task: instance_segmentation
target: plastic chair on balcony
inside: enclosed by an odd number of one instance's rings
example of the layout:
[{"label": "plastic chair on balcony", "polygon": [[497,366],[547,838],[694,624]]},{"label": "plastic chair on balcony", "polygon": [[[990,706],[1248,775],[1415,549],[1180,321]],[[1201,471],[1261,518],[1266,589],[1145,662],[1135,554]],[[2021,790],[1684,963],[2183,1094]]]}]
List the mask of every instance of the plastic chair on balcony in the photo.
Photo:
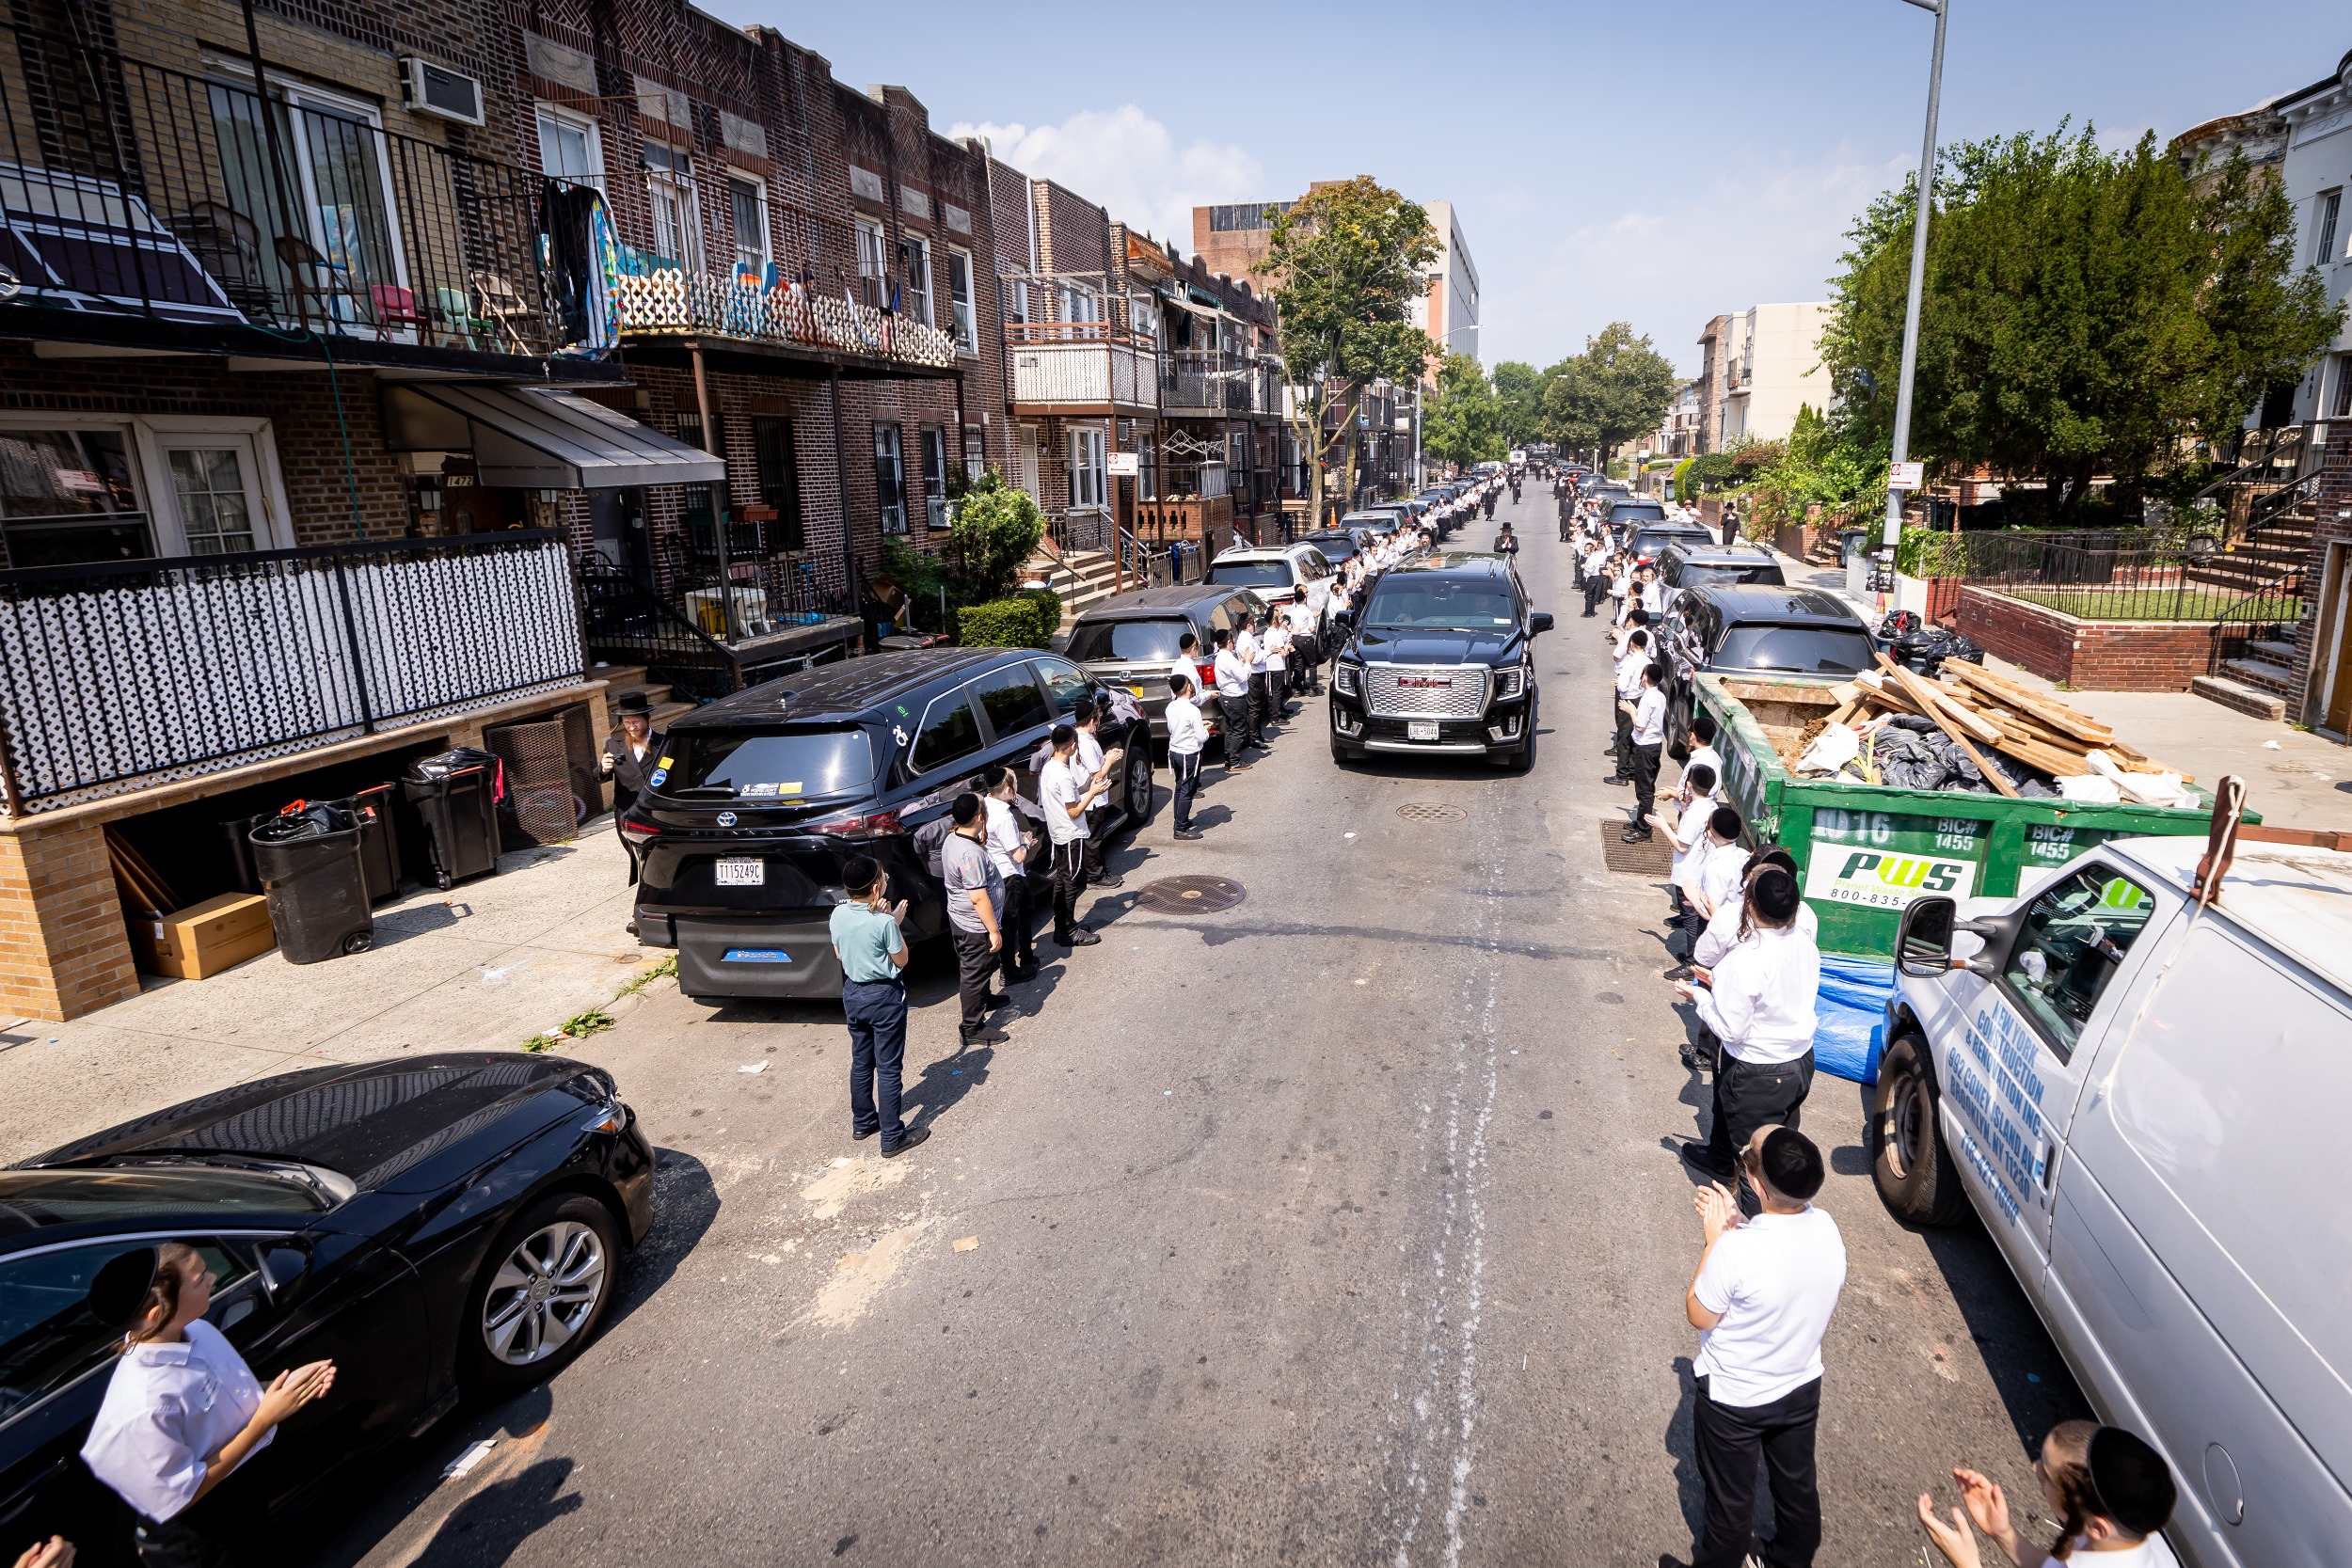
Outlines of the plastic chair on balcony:
[{"label": "plastic chair on balcony", "polygon": [[369,293],[378,341],[390,341],[395,331],[418,329],[421,325],[414,292],[408,288],[390,284],[370,284]]},{"label": "plastic chair on balcony", "polygon": [[297,327],[309,327],[312,302],[316,303],[319,326],[323,329],[337,325],[341,322],[334,301],[355,299],[354,282],[349,265],[332,261],[304,235],[279,234],[274,240],[274,253],[284,271]]},{"label": "plastic chair on balcony", "polygon": [[531,353],[530,343],[516,324],[530,321],[533,314],[521,293],[511,281],[493,272],[477,271],[470,274],[470,282],[479,303],[478,316],[494,325],[494,329],[518,353]]},{"label": "plastic chair on balcony", "polygon": [[448,286],[437,286],[433,291],[433,334],[437,346],[478,349],[477,331],[490,324],[476,322],[469,296],[465,290]]}]

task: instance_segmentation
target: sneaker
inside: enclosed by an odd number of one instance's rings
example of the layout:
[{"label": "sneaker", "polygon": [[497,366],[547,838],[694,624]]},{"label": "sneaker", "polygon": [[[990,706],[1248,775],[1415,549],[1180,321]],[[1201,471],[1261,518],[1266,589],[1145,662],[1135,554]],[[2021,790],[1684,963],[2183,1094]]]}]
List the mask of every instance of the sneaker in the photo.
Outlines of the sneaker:
[{"label": "sneaker", "polygon": [[967,1046],[994,1045],[1004,1043],[1010,1039],[1010,1035],[1000,1029],[988,1027],[962,1037],[962,1045]]},{"label": "sneaker", "polygon": [[1688,963],[1681,963],[1662,972],[1662,977],[1670,981],[1684,981],[1692,978],[1693,974],[1692,967]]},{"label": "sneaker", "polygon": [[897,1145],[882,1148],[881,1154],[884,1159],[894,1158],[927,1140],[930,1134],[928,1128],[917,1126],[909,1128]]},{"label": "sneaker", "polygon": [[1115,889],[1123,886],[1123,876],[1107,873],[1091,879],[1089,885],[1095,887]]},{"label": "sneaker", "polygon": [[1178,841],[1195,841],[1202,839],[1204,835],[1201,831],[1194,828],[1184,828],[1174,831],[1173,837]]},{"label": "sneaker", "polygon": [[1074,929],[1066,936],[1054,939],[1066,948],[1098,944],[1102,940],[1093,930],[1081,927]]}]

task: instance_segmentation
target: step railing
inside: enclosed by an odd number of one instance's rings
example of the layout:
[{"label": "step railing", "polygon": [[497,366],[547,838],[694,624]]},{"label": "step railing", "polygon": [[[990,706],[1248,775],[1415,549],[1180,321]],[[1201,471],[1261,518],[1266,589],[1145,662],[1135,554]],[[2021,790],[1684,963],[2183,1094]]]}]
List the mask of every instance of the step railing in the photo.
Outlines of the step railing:
[{"label": "step railing", "polygon": [[718,673],[727,692],[739,691],[744,684],[740,656],[736,649],[712,637],[630,571],[593,555],[581,561],[577,571],[584,644],[592,654],[622,654],[629,662],[644,665],[649,678],[659,670],[672,686],[694,693],[709,685],[708,674]]},{"label": "step railing", "polygon": [[2253,642],[2292,640],[2302,616],[2308,562],[2298,562],[2275,573],[2255,584],[2241,600],[2214,620],[2208,674],[2218,675],[2227,662],[2246,657]]}]

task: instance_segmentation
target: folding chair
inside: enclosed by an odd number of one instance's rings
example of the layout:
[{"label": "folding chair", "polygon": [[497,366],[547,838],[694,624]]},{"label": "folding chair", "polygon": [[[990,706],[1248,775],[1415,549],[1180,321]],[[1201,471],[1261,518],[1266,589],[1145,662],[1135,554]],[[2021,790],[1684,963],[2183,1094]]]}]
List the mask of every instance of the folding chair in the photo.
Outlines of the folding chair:
[{"label": "folding chair", "polygon": [[531,353],[530,343],[516,325],[518,320],[527,321],[533,315],[521,294],[511,282],[496,273],[478,270],[470,275],[472,286],[480,301],[480,316],[494,323],[517,352]]}]

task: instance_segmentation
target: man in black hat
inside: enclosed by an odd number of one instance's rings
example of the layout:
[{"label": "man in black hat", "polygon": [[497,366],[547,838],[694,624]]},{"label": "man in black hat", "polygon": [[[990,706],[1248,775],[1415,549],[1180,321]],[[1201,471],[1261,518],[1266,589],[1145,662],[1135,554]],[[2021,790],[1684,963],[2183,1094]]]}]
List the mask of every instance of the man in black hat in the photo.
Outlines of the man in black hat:
[{"label": "man in black hat", "polygon": [[[612,815],[617,832],[627,812],[634,805],[648,784],[659,757],[657,738],[651,731],[651,706],[642,689],[624,693],[611,704],[618,726],[605,742],[600,760],[601,771],[613,781]],[[634,849],[629,847],[630,864],[628,882],[633,885],[639,879]]]}]

